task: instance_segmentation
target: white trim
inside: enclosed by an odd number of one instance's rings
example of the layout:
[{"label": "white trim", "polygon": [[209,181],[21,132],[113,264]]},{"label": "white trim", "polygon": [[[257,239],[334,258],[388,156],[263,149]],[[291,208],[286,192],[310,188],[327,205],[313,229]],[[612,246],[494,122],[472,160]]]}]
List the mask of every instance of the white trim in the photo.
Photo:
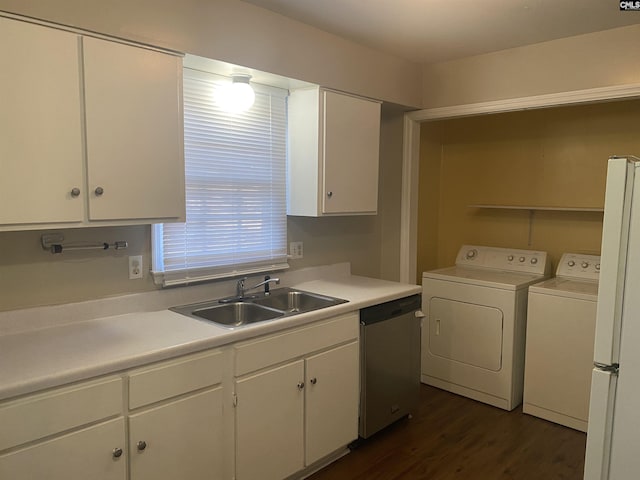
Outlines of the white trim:
[{"label": "white trim", "polygon": [[594,103],[622,99],[640,98],[640,84],[622,85],[565,92],[494,101],[428,109],[411,112],[407,114],[412,120],[420,122],[434,120],[486,114],[502,113],[532,109],[548,108],[566,105],[572,105],[584,103]]},{"label": "white trim", "polygon": [[410,114],[405,114],[404,121],[403,144],[402,183],[401,212],[400,247],[400,282],[413,284],[416,280],[417,232],[418,192],[420,140],[420,124],[410,118]]},{"label": "white trim", "polygon": [[404,121],[402,187],[400,247],[400,282],[414,284],[416,279],[417,259],[418,186],[418,178],[420,158],[420,123],[435,120],[499,113],[591,103],[640,98],[640,84],[621,85],[596,88],[478,103],[427,109],[406,113]]}]

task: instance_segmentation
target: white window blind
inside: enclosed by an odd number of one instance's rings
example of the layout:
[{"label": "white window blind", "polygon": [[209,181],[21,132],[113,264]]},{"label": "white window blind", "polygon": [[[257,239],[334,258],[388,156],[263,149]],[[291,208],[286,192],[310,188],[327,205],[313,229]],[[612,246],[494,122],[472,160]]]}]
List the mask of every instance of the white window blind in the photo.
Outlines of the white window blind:
[{"label": "white window blind", "polygon": [[184,125],[185,147],[186,223],[155,225],[153,231],[153,270],[155,281],[166,286],[251,273],[287,268],[286,228],[286,90],[253,85],[256,92],[255,104],[244,113],[229,113],[222,110],[214,100],[223,83],[231,80],[210,73],[184,68]]}]

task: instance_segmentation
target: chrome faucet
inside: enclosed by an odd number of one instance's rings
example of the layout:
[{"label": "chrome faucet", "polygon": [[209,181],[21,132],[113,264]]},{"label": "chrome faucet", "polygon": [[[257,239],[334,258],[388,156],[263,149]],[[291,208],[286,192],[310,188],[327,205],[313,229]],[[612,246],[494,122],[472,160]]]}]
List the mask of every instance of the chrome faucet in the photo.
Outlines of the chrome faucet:
[{"label": "chrome faucet", "polygon": [[259,283],[247,290],[251,290],[259,287],[264,285],[264,294],[269,296],[270,292],[270,284],[274,282],[277,286],[280,282],[280,278],[271,278],[271,277],[267,275],[262,282]]},{"label": "chrome faucet", "polygon": [[244,277],[238,280],[236,288],[236,297],[239,299],[243,299],[248,291],[264,286],[264,294],[269,296],[270,292],[269,288],[271,283],[280,284],[280,278],[272,278],[267,275],[263,281],[249,288],[245,288],[245,282],[248,277]]}]

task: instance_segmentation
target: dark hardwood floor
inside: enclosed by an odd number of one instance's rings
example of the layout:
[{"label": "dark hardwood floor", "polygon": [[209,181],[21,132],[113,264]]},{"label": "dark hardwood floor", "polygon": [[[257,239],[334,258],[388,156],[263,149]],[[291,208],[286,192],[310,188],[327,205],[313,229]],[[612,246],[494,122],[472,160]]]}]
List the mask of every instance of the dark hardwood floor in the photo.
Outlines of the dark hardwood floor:
[{"label": "dark hardwood floor", "polygon": [[393,479],[464,480],[582,480],[586,434],[522,413],[521,407],[509,412],[422,384],[419,412],[413,418],[400,421],[367,440],[349,454],[308,478],[312,480],[389,480]]}]

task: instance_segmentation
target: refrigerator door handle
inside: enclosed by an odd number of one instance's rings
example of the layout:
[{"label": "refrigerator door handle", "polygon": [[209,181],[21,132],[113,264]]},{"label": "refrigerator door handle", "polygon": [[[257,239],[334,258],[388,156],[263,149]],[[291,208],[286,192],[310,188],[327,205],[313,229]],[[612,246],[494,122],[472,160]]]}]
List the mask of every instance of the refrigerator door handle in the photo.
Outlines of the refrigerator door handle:
[{"label": "refrigerator door handle", "polygon": [[609,480],[609,473],[613,419],[616,387],[617,383],[617,375],[611,371],[602,370],[595,368],[592,374],[592,378],[588,424],[584,477],[584,480]]}]

